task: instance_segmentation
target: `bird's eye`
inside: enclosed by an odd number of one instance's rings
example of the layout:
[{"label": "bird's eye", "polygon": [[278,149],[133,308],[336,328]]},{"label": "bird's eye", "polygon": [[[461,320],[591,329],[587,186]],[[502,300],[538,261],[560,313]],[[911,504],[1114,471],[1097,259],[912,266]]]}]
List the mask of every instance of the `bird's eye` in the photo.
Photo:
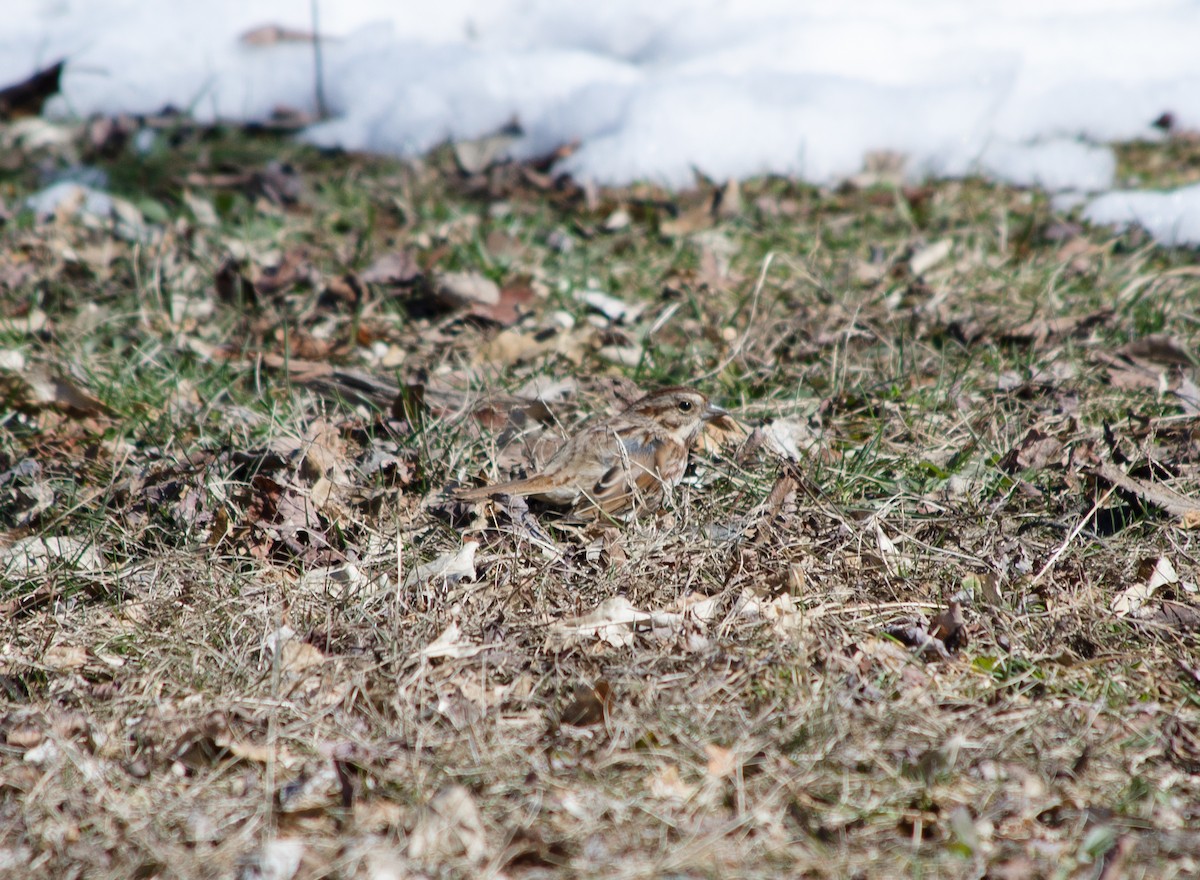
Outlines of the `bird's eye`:
[{"label": "bird's eye", "polygon": [[678,406],[679,410],[683,412],[689,412],[693,407],[692,401],[686,399],[679,401]]}]

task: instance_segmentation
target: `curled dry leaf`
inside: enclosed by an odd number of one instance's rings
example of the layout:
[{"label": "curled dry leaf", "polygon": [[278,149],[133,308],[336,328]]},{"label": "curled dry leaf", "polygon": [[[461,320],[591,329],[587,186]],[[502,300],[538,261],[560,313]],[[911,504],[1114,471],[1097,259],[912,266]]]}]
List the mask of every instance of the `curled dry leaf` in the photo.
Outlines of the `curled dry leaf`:
[{"label": "curled dry leaf", "polygon": [[1195,516],[1200,514],[1200,501],[1184,495],[1161,483],[1150,483],[1133,477],[1127,474],[1117,465],[1111,462],[1102,462],[1093,470],[1097,476],[1124,491],[1134,494],[1146,502],[1165,511],[1169,514],[1180,517]]},{"label": "curled dry leaf", "polygon": [[63,645],[56,645],[47,648],[42,657],[42,663],[51,669],[60,672],[77,670],[85,666],[87,662],[87,650],[81,646]]},{"label": "curled dry leaf", "polygon": [[276,797],[280,812],[289,813],[296,813],[327,809],[342,803],[342,795],[343,785],[334,762],[325,762],[315,767],[309,767],[279,789]]},{"label": "curled dry leaf", "polygon": [[809,452],[820,443],[820,437],[803,421],[796,418],[783,418],[772,421],[754,432],[761,430],[763,445],[774,454],[789,461],[800,461],[805,453]]},{"label": "curled dry leaf", "polygon": [[1179,577],[1168,557],[1163,556],[1149,560],[1144,560],[1140,568],[1144,575],[1139,582],[1129,586],[1115,596],[1112,603],[1113,613],[1119,617],[1147,617],[1150,613],[1149,603],[1160,588],[1179,583]]},{"label": "curled dry leaf", "polygon": [[967,644],[967,633],[961,600],[953,597],[948,604],[948,607],[935,618],[930,627],[930,636],[940,641],[948,651],[956,651]]},{"label": "curled dry leaf", "polygon": [[684,782],[677,767],[671,763],[662,767],[646,780],[646,788],[651,796],[663,800],[686,801],[695,795],[699,790],[699,786]]},{"label": "curled dry leaf", "polygon": [[455,583],[463,579],[472,581],[476,580],[475,557],[480,542],[473,540],[466,540],[458,551],[445,554],[430,562],[419,566],[408,573],[403,582],[403,589],[425,584],[439,579],[447,583]]},{"label": "curled dry leaf", "polygon": [[590,613],[560,622],[551,627],[546,640],[547,650],[562,651],[579,644],[583,644],[598,640],[614,647],[626,647],[633,644],[638,624],[649,626],[653,616],[637,609],[625,596],[616,596],[606,600]]},{"label": "curled dry leaf", "polygon": [[440,789],[422,811],[409,837],[408,854],[413,859],[434,862],[462,856],[473,862],[478,862],[486,856],[488,849],[485,830],[478,808],[470,792],[462,786],[452,785]]},{"label": "curled dry leaf", "polygon": [[264,653],[268,663],[278,662],[280,668],[284,673],[297,674],[324,663],[326,659],[325,655],[314,645],[299,638],[293,629],[285,625],[271,633],[264,639]]},{"label": "curled dry leaf", "polygon": [[309,570],[300,578],[298,589],[308,594],[322,596],[339,601],[354,599],[363,599],[385,593],[393,586],[391,580],[385,574],[370,578],[352,562],[329,566],[319,566]]},{"label": "curled dry leaf", "polygon": [[575,688],[574,698],[563,710],[559,718],[559,724],[581,727],[600,724],[606,721],[611,711],[613,699],[612,689],[608,681],[600,680],[594,685],[580,685]]},{"label": "curled dry leaf", "polygon": [[419,652],[420,656],[427,659],[444,658],[461,658],[473,656],[484,650],[486,646],[473,643],[466,639],[463,634],[458,622],[454,621],[432,642]]},{"label": "curled dry leaf", "polygon": [[434,291],[436,298],[446,306],[452,308],[469,308],[476,305],[496,306],[500,303],[501,295],[500,289],[496,283],[479,273],[465,272],[453,272],[440,275],[435,282]]},{"label": "curled dry leaf", "polygon": [[502,326],[512,325],[527,313],[527,305],[534,300],[536,295],[532,287],[524,283],[516,282],[505,285],[500,291],[499,297],[495,303],[477,303],[471,306],[470,314]]},{"label": "curled dry leaf", "polygon": [[68,378],[55,375],[42,367],[29,367],[20,371],[0,370],[0,396],[7,405],[20,410],[35,411],[54,409],[76,418],[91,417],[103,415],[110,416],[114,414],[103,402]]},{"label": "curled dry leaf", "polygon": [[711,778],[718,779],[729,778],[735,774],[739,765],[735,751],[725,747],[710,743],[705,746],[705,752],[708,757],[706,771]]},{"label": "curled dry leaf", "polygon": [[66,63],[65,59],[56,62],[36,72],[24,80],[0,88],[0,120],[8,120],[23,117],[40,115],[45,102],[59,91],[61,75]]},{"label": "curled dry leaf", "polygon": [[1084,315],[1032,319],[1000,335],[1001,342],[1017,344],[1027,344],[1039,347],[1071,337],[1078,337],[1085,334],[1094,327],[1108,321],[1113,315],[1112,309],[1103,309]]},{"label": "curled dry leaf", "polygon": [[359,277],[364,283],[399,286],[411,284],[423,275],[423,271],[412,251],[405,250],[386,253],[378,257]]},{"label": "curled dry leaf", "polygon": [[1009,473],[1025,470],[1041,470],[1052,464],[1057,464],[1061,462],[1064,445],[1059,439],[1032,427],[1020,442],[1010,450],[999,462],[999,467]]}]

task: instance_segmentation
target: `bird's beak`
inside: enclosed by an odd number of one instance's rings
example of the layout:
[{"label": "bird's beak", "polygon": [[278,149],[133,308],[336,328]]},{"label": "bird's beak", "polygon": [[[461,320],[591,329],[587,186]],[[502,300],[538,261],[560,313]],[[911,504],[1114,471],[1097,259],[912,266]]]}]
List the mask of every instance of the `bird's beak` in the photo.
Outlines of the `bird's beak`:
[{"label": "bird's beak", "polygon": [[702,417],[704,421],[713,421],[729,414],[727,410],[712,403],[708,404]]}]

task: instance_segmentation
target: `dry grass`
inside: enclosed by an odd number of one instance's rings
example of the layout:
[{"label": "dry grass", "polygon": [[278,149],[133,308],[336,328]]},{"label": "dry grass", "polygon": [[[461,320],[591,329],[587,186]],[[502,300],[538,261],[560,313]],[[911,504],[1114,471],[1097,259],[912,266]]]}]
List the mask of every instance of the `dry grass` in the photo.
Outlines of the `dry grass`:
[{"label": "dry grass", "polygon": [[[34,165],[70,160],[70,154],[34,155],[2,179],[3,348],[26,362],[5,372],[8,409],[0,429],[0,509],[7,532],[4,647],[0,655],[0,870],[13,876],[202,877],[602,876],[607,877],[1185,877],[1200,871],[1200,666],[1195,637],[1196,534],[1160,490],[1197,493],[1196,282],[1188,254],[1157,251],[1138,234],[1076,228],[1038,196],[972,181],[822,192],[775,179],[750,184],[714,219],[708,193],[584,192],[508,165],[465,179],[444,153],[410,166],[185,131],[147,159],[93,156],[148,224],[139,242],[74,216],[39,225],[16,209],[35,184]],[[647,386],[695,381],[740,416],[801,449],[799,465],[780,459],[762,433],[713,441],[664,515],[588,531],[448,501],[445,486],[527,465],[545,438]],[[517,322],[446,307],[431,281],[358,283],[383,254],[405,251],[421,275],[468,270],[531,293]],[[252,174],[231,190],[204,175],[262,168],[277,155],[299,168],[299,201],[273,197]],[[904,645],[905,628],[923,630],[955,598],[966,619],[945,656]],[[563,629],[617,596],[646,616],[601,638]],[[408,578],[423,564],[458,551],[476,540],[475,578]],[[1166,154],[1130,147],[1123,161],[1171,177],[1193,161],[1185,143]],[[589,282],[642,312],[616,321],[598,316],[573,295]],[[74,540],[40,568],[12,557],[12,548],[54,537]],[[542,407],[521,390],[551,378],[575,383]],[[1150,488],[1139,495],[1096,474],[1113,463]],[[66,379],[85,399],[38,391],[39,371]],[[1155,560],[1170,562],[1178,578],[1143,590]],[[1129,343],[1172,337],[1153,351]]]}]

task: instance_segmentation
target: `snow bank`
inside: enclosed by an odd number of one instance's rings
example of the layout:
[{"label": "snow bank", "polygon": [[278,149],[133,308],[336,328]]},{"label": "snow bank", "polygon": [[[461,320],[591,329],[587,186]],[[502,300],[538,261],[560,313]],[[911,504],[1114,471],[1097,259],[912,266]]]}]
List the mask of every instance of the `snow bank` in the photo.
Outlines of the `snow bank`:
[{"label": "snow bank", "polygon": [[[1200,127],[1200,5],[1190,0],[726,0],[614,0],[590,5],[547,0],[322,0],[320,7],[327,96],[336,118],[308,132],[314,143],[414,155],[445,139],[477,137],[517,119],[525,134],[512,146],[516,156],[539,154],[572,140],[582,145],[561,167],[580,177],[614,185],[640,179],[687,186],[698,171],[717,180],[773,171],[827,184],[860,170],[867,151],[903,151],[911,174],[955,176],[980,172],[1011,183],[1057,190],[1102,190],[1110,187],[1115,163],[1105,141],[1152,136],[1151,121],[1167,110],[1183,126]],[[8,0],[0,33],[0,82],[10,82],[59,57],[69,58],[63,94],[50,113],[147,112],[172,104],[202,117],[262,118],[278,105],[313,109],[313,47],[302,42],[253,47],[238,40],[251,27],[267,24],[308,31],[308,3],[274,0]]]}]

